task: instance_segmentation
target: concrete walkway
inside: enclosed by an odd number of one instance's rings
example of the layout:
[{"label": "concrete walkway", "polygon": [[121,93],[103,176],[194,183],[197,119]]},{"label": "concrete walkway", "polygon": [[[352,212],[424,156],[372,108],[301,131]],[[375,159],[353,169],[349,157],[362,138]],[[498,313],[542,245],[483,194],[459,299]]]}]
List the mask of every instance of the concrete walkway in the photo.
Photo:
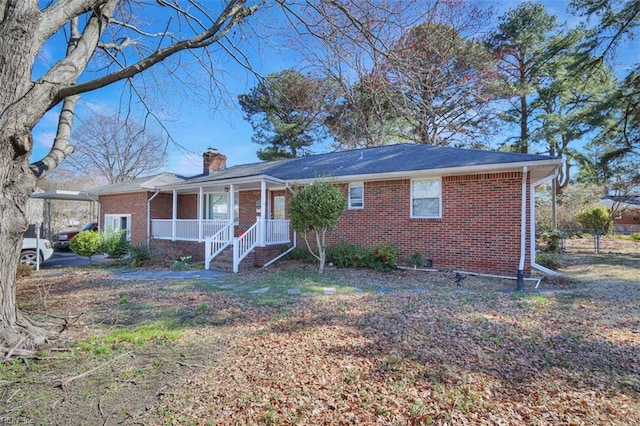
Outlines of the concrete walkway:
[{"label": "concrete walkway", "polygon": [[185,271],[163,270],[150,270],[132,269],[134,270],[118,271],[113,272],[113,275],[119,279],[132,280],[150,280],[173,279],[213,279],[228,274],[225,272],[214,270],[191,270]]}]

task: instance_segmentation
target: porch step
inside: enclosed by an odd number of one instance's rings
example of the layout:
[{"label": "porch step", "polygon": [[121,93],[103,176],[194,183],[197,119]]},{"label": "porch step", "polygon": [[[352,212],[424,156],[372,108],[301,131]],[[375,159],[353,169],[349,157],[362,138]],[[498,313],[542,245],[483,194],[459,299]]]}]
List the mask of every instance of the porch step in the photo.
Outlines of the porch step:
[{"label": "porch step", "polygon": [[[211,269],[229,272],[233,271],[233,247],[229,246],[223,250],[220,254],[213,259],[210,266]],[[253,250],[250,254],[241,261],[239,266],[239,270],[247,270],[251,269],[255,267],[255,253]]]}]

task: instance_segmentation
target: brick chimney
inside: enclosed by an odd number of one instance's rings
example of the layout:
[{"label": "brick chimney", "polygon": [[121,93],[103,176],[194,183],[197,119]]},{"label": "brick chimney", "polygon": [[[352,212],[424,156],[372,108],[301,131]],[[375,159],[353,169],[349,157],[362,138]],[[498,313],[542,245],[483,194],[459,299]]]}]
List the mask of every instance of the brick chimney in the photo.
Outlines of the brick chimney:
[{"label": "brick chimney", "polygon": [[226,163],[227,157],[213,149],[210,148],[209,150],[203,153],[203,174],[210,174],[212,171],[226,168]]}]

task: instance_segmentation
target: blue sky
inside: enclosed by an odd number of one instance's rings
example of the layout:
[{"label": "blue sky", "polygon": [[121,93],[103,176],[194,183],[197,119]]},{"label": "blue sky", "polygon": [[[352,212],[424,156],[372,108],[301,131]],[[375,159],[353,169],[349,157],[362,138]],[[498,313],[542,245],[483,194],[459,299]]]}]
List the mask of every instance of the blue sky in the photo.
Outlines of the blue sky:
[{"label": "blue sky", "polygon": [[[226,91],[225,95],[210,97],[205,90],[195,86],[192,93],[188,89],[166,90],[162,87],[154,87],[152,99],[155,111],[162,120],[164,126],[182,148],[176,147],[173,143],[168,144],[165,171],[188,175],[193,175],[201,172],[202,162],[201,154],[210,146],[227,155],[227,166],[259,161],[256,155],[259,146],[251,141],[253,131],[249,123],[243,119],[237,100],[237,95],[248,91],[257,84],[255,77],[231,61],[220,65],[220,83]],[[91,117],[91,111],[109,114],[116,113],[123,90],[123,84],[117,84],[107,88],[83,95],[77,110],[78,116],[75,127]],[[297,65],[291,55],[277,46],[277,42],[267,40],[259,49],[251,53],[252,65],[264,75]],[[57,123],[57,111],[52,111],[43,118],[34,131],[34,150],[31,160],[36,161],[46,154],[52,143]],[[568,1],[557,0],[542,1],[548,12],[557,16],[560,23],[566,22],[570,28],[580,20],[566,13]],[[496,18],[518,4],[521,0],[496,0],[487,2],[496,8]],[[638,62],[640,50],[637,45],[624,51],[628,53],[624,60],[630,62]],[[157,132],[161,131],[160,126],[150,119],[148,128]],[[41,60],[46,63],[50,58],[45,50],[41,55]],[[138,120],[143,119],[138,113]],[[134,104],[133,111],[138,110]]]}]

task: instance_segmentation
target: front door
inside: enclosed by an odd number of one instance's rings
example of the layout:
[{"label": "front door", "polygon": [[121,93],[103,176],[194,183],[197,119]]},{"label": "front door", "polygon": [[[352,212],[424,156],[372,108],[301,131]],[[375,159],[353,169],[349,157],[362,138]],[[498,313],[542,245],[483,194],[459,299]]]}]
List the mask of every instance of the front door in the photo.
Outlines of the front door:
[{"label": "front door", "polygon": [[277,220],[285,220],[285,213],[286,199],[284,191],[271,191],[270,214],[270,218]]}]

